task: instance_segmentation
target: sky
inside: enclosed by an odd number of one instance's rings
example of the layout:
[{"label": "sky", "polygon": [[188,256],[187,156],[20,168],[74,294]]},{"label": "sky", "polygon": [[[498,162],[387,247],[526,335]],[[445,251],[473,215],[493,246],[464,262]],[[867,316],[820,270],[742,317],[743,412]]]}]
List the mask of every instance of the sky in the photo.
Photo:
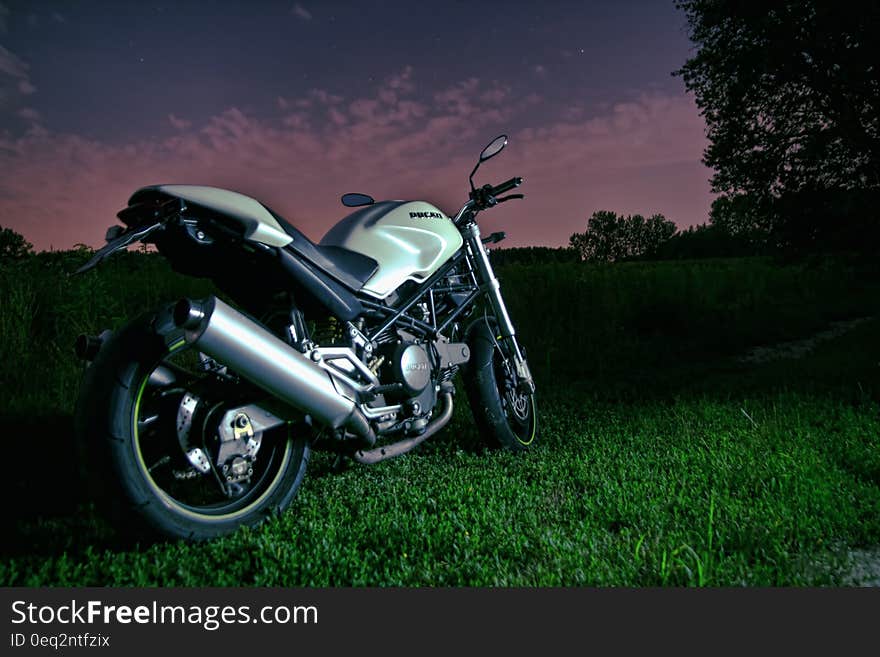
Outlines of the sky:
[{"label": "sky", "polygon": [[380,199],[427,200],[451,215],[467,200],[467,178],[481,149],[499,133],[510,136],[507,149],[479,169],[478,185],[523,175],[525,200],[508,203],[480,215],[482,231],[506,230],[506,246],[562,246],[595,210],[664,215],[682,227],[706,222],[711,201],[710,172],[701,162],[706,125],[681,79],[671,75],[692,53],[683,15],[670,0],[592,2],[491,0],[417,2],[391,0],[255,1],[185,0],[174,2],[0,0],[0,225],[20,232],[39,250],[101,245],[105,231],[136,188],[165,183],[210,185],[240,191],[268,205],[316,241],[349,211],[338,202],[344,192],[363,192]]}]

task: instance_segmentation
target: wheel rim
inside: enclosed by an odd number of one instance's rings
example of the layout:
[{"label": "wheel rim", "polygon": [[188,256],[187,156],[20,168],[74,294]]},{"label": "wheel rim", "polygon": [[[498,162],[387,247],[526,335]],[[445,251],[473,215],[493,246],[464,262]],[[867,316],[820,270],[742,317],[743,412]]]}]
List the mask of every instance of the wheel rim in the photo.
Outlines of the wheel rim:
[{"label": "wheel rim", "polygon": [[498,390],[502,406],[509,428],[519,443],[524,446],[530,445],[535,439],[537,426],[534,394],[524,394],[517,391],[518,380],[511,364],[511,359],[505,357],[500,346],[497,342],[493,354],[493,366]]},{"label": "wheel rim", "polygon": [[[203,521],[229,521],[244,516],[260,505],[277,487],[292,456],[293,442],[288,429],[283,439],[277,432],[266,432],[255,462],[254,473],[247,485],[235,497],[222,497],[220,481],[213,478],[218,474],[212,462],[212,473],[177,480],[174,468],[184,466],[183,451],[179,446],[174,423],[169,417],[170,402],[163,404],[163,396],[175,397],[171,390],[190,387],[190,382],[176,382],[172,385],[150,385],[150,377],[159,366],[169,366],[171,358],[194,354],[183,341],[173,344],[166,356],[151,367],[145,368],[146,372],[139,384],[132,412],[132,434],[135,454],[146,483],[166,506],[186,516]],[[199,377],[195,372],[189,372],[194,377]]]}]

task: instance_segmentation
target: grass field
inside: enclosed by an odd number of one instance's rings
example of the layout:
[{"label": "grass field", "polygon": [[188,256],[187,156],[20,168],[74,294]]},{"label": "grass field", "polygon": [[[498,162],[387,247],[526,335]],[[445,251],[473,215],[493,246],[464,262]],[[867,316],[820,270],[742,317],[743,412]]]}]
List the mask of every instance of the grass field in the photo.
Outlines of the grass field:
[{"label": "grass field", "polygon": [[877,315],[880,286],[862,271],[834,264],[780,266],[761,260],[629,264],[599,268],[576,265],[512,266],[500,271],[503,288],[533,364],[540,393],[541,445],[524,456],[485,451],[471,424],[463,395],[451,427],[413,453],[387,463],[332,472],[329,455],[315,454],[301,492],[285,515],[211,544],[124,544],[90,508],[70,432],[70,416],[80,371],[69,350],[75,334],[117,324],[151,303],[209,289],[203,283],[175,280],[156,259],[129,254],[88,278],[66,279],[58,271],[75,263],[82,254],[60,254],[0,269],[2,421],[9,437],[24,442],[12,469],[13,531],[4,538],[0,585],[259,585],[263,586],[446,585],[830,585],[851,583],[850,552],[880,546],[880,320],[870,320],[799,359],[746,365],[735,358],[749,346],[808,335],[835,319]]}]

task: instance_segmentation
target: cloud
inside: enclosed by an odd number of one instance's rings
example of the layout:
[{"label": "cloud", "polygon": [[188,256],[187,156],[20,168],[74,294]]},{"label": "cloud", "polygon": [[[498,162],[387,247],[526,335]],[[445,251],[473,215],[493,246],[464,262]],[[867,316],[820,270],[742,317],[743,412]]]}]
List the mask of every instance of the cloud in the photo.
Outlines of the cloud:
[{"label": "cloud", "polygon": [[0,45],[0,73],[21,79],[27,79],[29,66],[16,55]]},{"label": "cloud", "polygon": [[54,21],[60,23],[65,23],[66,21],[65,17],[61,14],[58,12],[52,12],[51,16]]},{"label": "cloud", "polygon": [[30,107],[26,107],[21,109],[17,112],[18,116],[28,121],[35,122],[40,122],[40,113]]},{"label": "cloud", "polygon": [[298,3],[293,6],[291,10],[291,14],[302,20],[308,21],[312,20],[312,14],[308,10]]},{"label": "cloud", "polygon": [[620,101],[597,114],[583,110],[554,118],[542,108],[541,123],[515,131],[509,129],[513,118],[525,123],[539,96],[517,97],[497,81],[468,78],[426,97],[418,91],[418,75],[408,67],[382,81],[373,94],[351,99],[317,88],[301,99],[277,99],[284,116],[274,119],[258,118],[258,113],[232,107],[198,124],[169,114],[167,119],[179,132],[164,140],[136,140],[123,144],[110,144],[76,135],[51,133],[37,124],[19,138],[0,135],[0,171],[9,172],[0,179],[0,217],[13,217],[14,226],[39,248],[68,248],[77,242],[99,245],[105,229],[136,188],[163,182],[204,184],[233,189],[260,199],[316,240],[345,213],[337,198],[346,191],[364,191],[378,198],[425,198],[451,214],[466,199],[467,177],[481,148],[495,135],[507,131],[512,140],[503,155],[482,167],[476,182],[498,182],[514,175],[524,175],[527,200],[486,214],[487,230],[507,229],[510,244],[563,244],[595,209],[606,208],[624,212],[661,213],[684,224],[704,221],[709,202],[707,171],[700,163],[704,125],[693,102],[689,97],[645,95]]},{"label": "cloud", "polygon": [[15,54],[0,45],[0,116],[9,112],[15,112],[16,108],[20,106],[26,97],[36,93],[36,88],[31,81],[29,75],[29,65]]},{"label": "cloud", "polygon": [[547,72],[546,68],[542,65],[539,64],[534,66],[533,65],[532,69],[535,74],[539,76],[544,76]]},{"label": "cloud", "polygon": [[482,93],[480,96],[481,101],[491,104],[499,104],[510,96],[510,88],[494,82],[491,87]]},{"label": "cloud", "polygon": [[434,94],[434,100],[442,107],[446,110],[458,115],[467,115],[473,112],[474,108],[473,102],[480,80],[474,76],[452,87]]},{"label": "cloud", "polygon": [[413,68],[411,65],[407,65],[400,73],[390,76],[386,82],[386,86],[390,89],[404,93],[413,91],[415,86],[412,80]]},{"label": "cloud", "polygon": [[571,122],[579,121],[584,117],[585,109],[582,105],[572,105],[564,108],[561,113],[561,117],[564,121]]},{"label": "cloud", "polygon": [[339,126],[346,125],[349,121],[345,114],[333,107],[328,110],[328,115],[330,119],[335,125]]},{"label": "cloud", "polygon": [[189,128],[193,122],[177,117],[173,113],[168,115],[169,122],[175,129],[180,130],[185,130]]},{"label": "cloud", "polygon": [[324,90],[320,89],[313,89],[308,92],[308,100],[314,103],[322,105],[334,105],[343,101],[343,97],[341,96],[331,94]]},{"label": "cloud", "polygon": [[293,109],[302,110],[323,106],[335,105],[340,103],[345,99],[341,96],[330,94],[325,90],[313,88],[308,91],[301,98],[291,99],[280,96],[276,97],[276,104],[278,108],[284,111]]}]

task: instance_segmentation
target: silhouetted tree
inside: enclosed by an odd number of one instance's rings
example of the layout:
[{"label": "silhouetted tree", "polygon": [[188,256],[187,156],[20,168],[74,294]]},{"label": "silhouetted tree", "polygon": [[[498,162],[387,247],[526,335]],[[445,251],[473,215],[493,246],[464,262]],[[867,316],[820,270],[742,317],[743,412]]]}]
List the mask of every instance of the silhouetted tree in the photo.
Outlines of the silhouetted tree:
[{"label": "silhouetted tree", "polygon": [[711,224],[700,224],[678,232],[671,238],[662,244],[658,250],[648,255],[651,259],[661,260],[736,257],[761,254],[760,248],[741,235],[732,235],[721,227]]},{"label": "silhouetted tree", "polygon": [[20,259],[33,254],[33,246],[23,236],[9,228],[3,228],[0,232],[0,258],[9,259]]},{"label": "silhouetted tree", "polygon": [[656,251],[676,233],[677,229],[674,223],[666,218],[661,214],[654,214],[645,222],[643,235],[644,235],[640,251],[634,254],[639,256],[649,254]]},{"label": "silhouetted tree", "polygon": [[[865,216],[876,219],[877,192],[880,188],[880,57],[880,3],[866,3],[851,7],[829,0],[794,0],[772,3],[747,3],[734,0],[687,0],[676,3],[685,12],[697,53],[676,72],[694,94],[707,124],[710,144],[704,154],[704,162],[715,170],[711,185],[728,199],[713,209],[713,224],[748,226],[750,234],[773,232],[776,241],[797,246],[818,246],[827,239],[840,245],[842,232],[865,242],[859,230]],[[831,218],[848,224],[831,226]],[[837,211],[844,205],[848,215]]]},{"label": "silhouetted tree", "polygon": [[745,194],[731,194],[716,198],[711,205],[709,220],[712,227],[716,229],[720,235],[726,235],[740,243],[750,245],[753,252],[761,252],[773,245],[771,234],[774,228],[772,218],[773,211],[766,203],[762,205],[755,198]]},{"label": "silhouetted tree", "polygon": [[583,233],[576,233],[570,236],[570,245],[579,255],[581,259],[591,261],[612,262],[629,258],[636,258],[655,251],[676,232],[675,224],[660,214],[654,214],[646,220],[642,215],[617,215],[614,211],[601,210],[594,212],[588,221],[587,230]]}]

